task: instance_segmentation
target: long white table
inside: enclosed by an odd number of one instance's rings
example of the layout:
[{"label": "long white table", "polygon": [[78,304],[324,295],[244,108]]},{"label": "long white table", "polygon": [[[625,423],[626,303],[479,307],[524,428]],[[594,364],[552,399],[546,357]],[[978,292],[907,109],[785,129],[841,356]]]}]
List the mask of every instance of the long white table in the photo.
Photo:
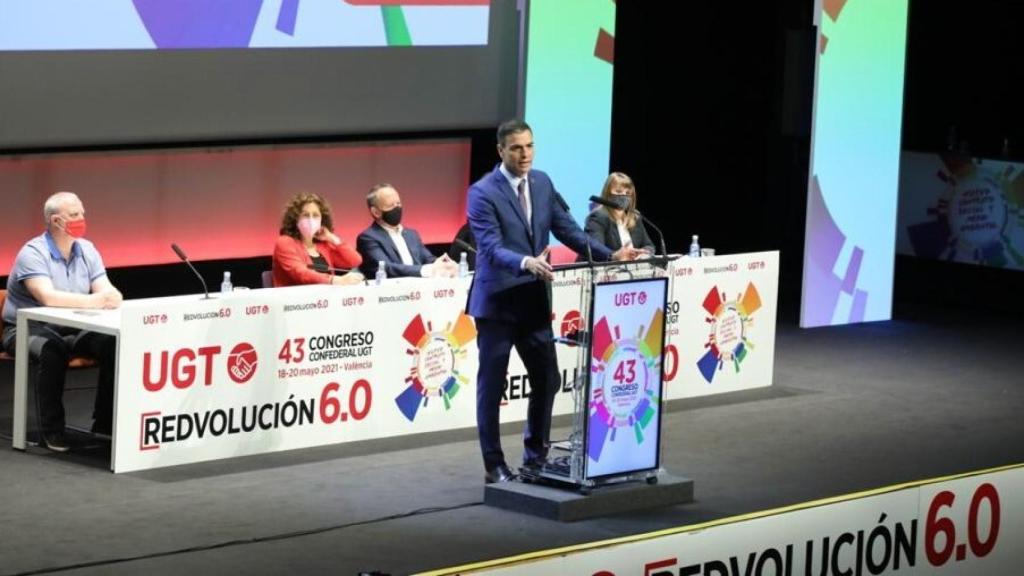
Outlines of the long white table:
[{"label": "long white table", "polygon": [[[207,300],[195,295],[127,301],[116,311],[91,311],[39,308],[18,311],[18,350],[25,350],[28,321],[50,322],[114,335],[118,340],[111,470],[122,472],[305,447],[475,426],[476,331],[472,319],[464,314],[468,280],[399,279],[377,286],[310,286],[237,292]],[[778,252],[677,260],[670,265],[663,398],[673,399],[766,386],[772,383],[778,268]],[[579,283],[569,273],[555,282],[553,327],[557,336],[578,324]],[[502,421],[524,420],[529,383],[522,362],[513,354],[502,412]],[[25,449],[28,355],[16,355],[13,447]],[[571,412],[570,384],[576,372],[576,349],[558,346],[564,386],[555,403],[555,414]]]}]

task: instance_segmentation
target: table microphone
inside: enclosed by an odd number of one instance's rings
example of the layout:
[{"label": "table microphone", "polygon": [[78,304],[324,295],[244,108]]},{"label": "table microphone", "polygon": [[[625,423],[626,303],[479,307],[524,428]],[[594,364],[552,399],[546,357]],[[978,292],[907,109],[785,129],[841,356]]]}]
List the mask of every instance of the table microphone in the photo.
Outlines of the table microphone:
[{"label": "table microphone", "polygon": [[205,281],[189,260],[188,258],[181,248],[174,243],[171,243],[171,248],[182,261],[189,266],[189,267],[199,279],[202,284],[205,296],[204,299],[209,299],[211,298]]},{"label": "table microphone", "polygon": [[472,246],[463,240],[456,237],[453,242],[458,245],[458,246],[475,254],[477,253],[477,250]]}]

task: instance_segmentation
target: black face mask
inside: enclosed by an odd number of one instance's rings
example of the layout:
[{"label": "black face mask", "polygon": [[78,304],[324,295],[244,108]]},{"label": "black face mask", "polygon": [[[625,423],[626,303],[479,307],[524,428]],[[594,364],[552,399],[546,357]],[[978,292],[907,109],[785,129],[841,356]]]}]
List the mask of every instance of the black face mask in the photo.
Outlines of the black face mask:
[{"label": "black face mask", "polygon": [[624,211],[629,209],[630,203],[630,197],[626,196],[616,195],[612,195],[612,201],[617,204],[619,209]]},{"label": "black face mask", "polygon": [[398,206],[388,211],[382,213],[381,220],[390,226],[397,226],[400,224],[402,216],[402,206]]}]

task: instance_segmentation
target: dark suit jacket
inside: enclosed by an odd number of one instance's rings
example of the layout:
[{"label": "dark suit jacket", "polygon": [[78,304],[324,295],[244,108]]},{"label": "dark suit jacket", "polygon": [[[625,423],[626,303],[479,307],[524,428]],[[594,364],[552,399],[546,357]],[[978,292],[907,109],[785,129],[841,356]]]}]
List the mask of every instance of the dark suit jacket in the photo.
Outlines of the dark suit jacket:
[{"label": "dark suit jacket", "polygon": [[388,278],[410,276],[417,277],[421,275],[422,265],[434,262],[435,258],[426,248],[417,232],[404,226],[401,233],[405,241],[415,264],[409,265],[403,264],[397,248],[386,230],[375,222],[357,236],[357,249],[363,260],[361,268],[362,273],[368,278],[372,278],[376,273],[379,261],[383,260],[386,264],[385,268]]},{"label": "dark suit jacket", "polygon": [[[467,209],[468,217],[477,245],[477,265],[468,301],[468,312],[472,317],[514,322],[549,322],[550,307],[545,283],[538,280],[530,273],[520,268],[525,256],[537,256],[548,246],[550,233],[576,252],[584,251],[589,239],[570,215],[559,206],[555,197],[557,193],[549,177],[538,169],[528,172],[532,218],[530,227],[520,207],[516,193],[497,166],[493,171],[472,185],[468,192]],[[589,241],[596,260],[608,260],[612,254],[605,246]]]},{"label": "dark suit jacket", "polygon": [[[622,248],[617,226],[610,213],[603,207],[599,206],[587,216],[584,227],[587,234],[614,252]],[[636,225],[630,232],[633,247],[639,249],[648,248],[652,254],[656,251],[654,244],[650,238],[643,223],[638,217]],[[578,260],[586,260],[585,254],[579,254]]]}]

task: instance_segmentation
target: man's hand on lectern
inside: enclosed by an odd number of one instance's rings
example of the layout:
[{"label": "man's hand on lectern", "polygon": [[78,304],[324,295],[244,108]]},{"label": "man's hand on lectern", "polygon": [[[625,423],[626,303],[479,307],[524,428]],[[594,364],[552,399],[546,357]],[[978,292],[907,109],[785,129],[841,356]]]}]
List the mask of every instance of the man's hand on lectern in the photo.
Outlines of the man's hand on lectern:
[{"label": "man's hand on lectern", "polygon": [[551,248],[546,248],[539,256],[533,257],[527,257],[524,262],[524,269],[528,271],[540,279],[547,281],[553,280],[553,269],[547,260]]}]

